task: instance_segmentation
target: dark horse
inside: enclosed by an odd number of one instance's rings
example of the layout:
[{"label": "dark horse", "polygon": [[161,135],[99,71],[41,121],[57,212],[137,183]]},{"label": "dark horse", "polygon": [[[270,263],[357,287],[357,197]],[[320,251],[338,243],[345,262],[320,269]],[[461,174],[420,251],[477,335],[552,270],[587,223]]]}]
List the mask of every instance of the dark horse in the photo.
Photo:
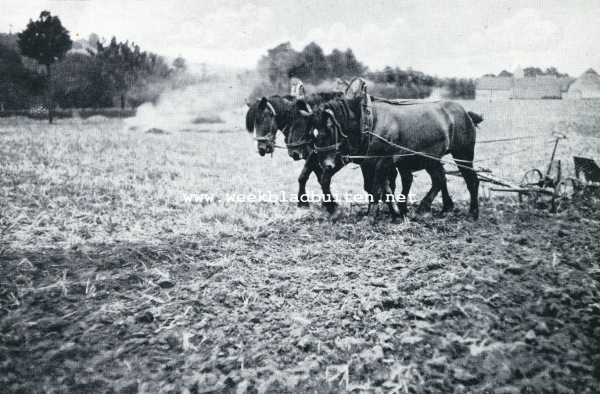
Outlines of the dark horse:
[{"label": "dark horse", "polygon": [[[246,128],[249,133],[255,132],[258,152],[261,156],[273,152],[275,146],[276,134],[279,129],[284,135],[287,144],[288,140],[290,127],[298,117],[302,117],[296,109],[296,98],[292,96],[284,96],[274,95],[269,97],[263,97],[250,105],[246,117]],[[319,182],[322,174],[322,169],[319,164],[317,157],[312,149],[312,145],[302,141],[298,141],[288,146],[288,154],[295,160],[305,159],[305,163],[299,177],[298,206],[309,206],[306,194],[306,183],[310,176],[314,172]],[[342,94],[337,92],[323,92],[307,96],[304,100],[312,105],[317,106]]]},{"label": "dark horse", "polygon": [[[470,212],[473,218],[478,218],[478,178],[472,167],[476,135],[474,118],[478,123],[483,119],[476,114],[468,114],[460,104],[452,102],[423,103],[410,105],[398,105],[383,101],[374,101],[371,108],[374,116],[372,129],[368,131],[361,130],[361,98],[349,99],[336,98],[326,103],[313,113],[303,112],[315,128],[315,146],[323,171],[321,182],[323,190],[329,192],[331,179],[340,166],[345,162],[344,157],[368,156],[372,173],[366,180],[371,190],[384,190],[387,195],[393,195],[393,191],[386,179],[393,170],[397,168],[401,176],[404,196],[408,196],[413,179],[412,172],[424,169],[428,172],[432,180],[431,188],[419,206],[418,212],[429,210],[436,195],[441,189],[443,200],[443,210],[447,211],[453,209],[453,203],[448,193],[445,172],[440,160],[446,153],[451,153],[466,183],[471,197]],[[402,210],[399,210],[393,198],[387,198],[394,215],[404,215],[406,211],[406,201],[402,205]]]},{"label": "dark horse", "polygon": [[[275,95],[268,98],[262,97],[249,107],[246,117],[246,127],[249,132],[255,132],[258,152],[261,156],[274,151],[277,129],[283,132],[289,156],[296,160],[305,159],[305,164],[299,176],[298,206],[309,206],[306,194],[306,185],[311,173],[315,173],[326,198],[324,204],[330,212],[335,210],[336,204],[331,195],[329,184],[324,189],[321,180],[323,170],[316,151],[314,149],[313,126],[312,122],[307,121],[311,106],[318,106],[326,102],[340,98],[342,94],[338,92],[323,92],[310,95],[300,101],[292,96],[283,96]],[[365,162],[361,167],[366,192],[371,194],[368,180],[374,172],[371,163]],[[395,180],[398,172],[394,171],[389,174],[387,181],[391,189],[395,191]],[[339,163],[334,172],[342,168],[344,164]],[[290,134],[294,129],[294,137]]]}]

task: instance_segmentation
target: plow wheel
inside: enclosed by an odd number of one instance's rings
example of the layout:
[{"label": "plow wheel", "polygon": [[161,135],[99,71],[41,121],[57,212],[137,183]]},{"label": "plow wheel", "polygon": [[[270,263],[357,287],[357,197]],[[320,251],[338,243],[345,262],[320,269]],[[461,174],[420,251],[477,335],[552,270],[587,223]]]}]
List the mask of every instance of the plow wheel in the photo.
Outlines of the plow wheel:
[{"label": "plow wheel", "polygon": [[570,202],[576,195],[578,186],[574,179],[563,179],[557,184],[555,188],[555,192],[553,196],[552,205],[552,212],[555,213],[563,210],[567,207]]},{"label": "plow wheel", "polygon": [[[520,187],[524,188],[528,188],[539,187],[542,185],[543,176],[540,170],[536,169],[531,169],[525,173],[520,183]],[[531,190],[527,192],[519,192],[518,197],[520,203],[522,203],[524,199],[523,200],[524,195],[528,204],[535,207],[536,204],[539,197],[539,195],[535,190]]]}]

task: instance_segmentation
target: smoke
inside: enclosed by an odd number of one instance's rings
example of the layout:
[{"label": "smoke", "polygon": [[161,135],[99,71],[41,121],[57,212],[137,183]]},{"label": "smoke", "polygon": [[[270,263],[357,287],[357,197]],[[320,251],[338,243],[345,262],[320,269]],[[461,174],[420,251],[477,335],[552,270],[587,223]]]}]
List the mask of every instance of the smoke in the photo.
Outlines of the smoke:
[{"label": "smoke", "polygon": [[171,89],[161,94],[156,104],[145,103],[138,107],[136,116],[127,120],[126,125],[129,129],[145,131],[154,128],[169,131],[234,131],[243,128],[244,122],[243,118],[246,110],[245,101],[251,89],[251,81],[246,81],[239,75],[223,75],[206,78],[198,81],[192,85],[177,89]]}]

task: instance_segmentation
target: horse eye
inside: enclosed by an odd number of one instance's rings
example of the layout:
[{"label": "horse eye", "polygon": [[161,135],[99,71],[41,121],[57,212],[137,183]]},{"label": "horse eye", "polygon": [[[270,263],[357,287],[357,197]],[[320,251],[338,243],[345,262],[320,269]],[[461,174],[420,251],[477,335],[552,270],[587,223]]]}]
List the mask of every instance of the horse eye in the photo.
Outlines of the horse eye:
[{"label": "horse eye", "polygon": [[317,129],[314,129],[313,132],[314,137],[318,137],[319,133]]}]

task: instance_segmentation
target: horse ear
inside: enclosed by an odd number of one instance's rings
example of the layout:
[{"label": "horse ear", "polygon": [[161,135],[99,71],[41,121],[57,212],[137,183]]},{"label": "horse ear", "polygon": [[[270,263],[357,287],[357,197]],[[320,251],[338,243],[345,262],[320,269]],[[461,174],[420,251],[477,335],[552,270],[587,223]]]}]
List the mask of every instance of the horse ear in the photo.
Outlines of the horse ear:
[{"label": "horse ear", "polygon": [[268,101],[266,97],[262,97],[259,101],[258,106],[258,110],[261,111],[265,111],[263,110],[267,107]]},{"label": "horse ear", "polygon": [[323,111],[326,121],[326,123],[328,127],[332,127],[334,124],[336,127],[340,127],[339,123],[336,118],[334,112],[329,108]]}]

